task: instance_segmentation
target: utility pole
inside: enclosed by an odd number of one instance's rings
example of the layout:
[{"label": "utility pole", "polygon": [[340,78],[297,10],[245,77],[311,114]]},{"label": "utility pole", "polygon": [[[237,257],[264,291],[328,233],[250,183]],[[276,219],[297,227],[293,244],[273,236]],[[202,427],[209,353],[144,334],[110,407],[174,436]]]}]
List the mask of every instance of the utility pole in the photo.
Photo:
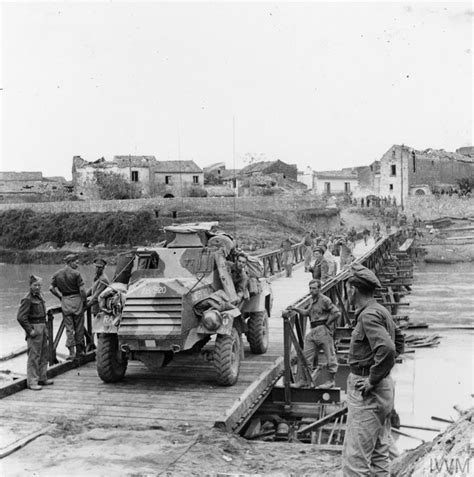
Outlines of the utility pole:
[{"label": "utility pole", "polygon": [[404,169],[403,165],[404,159],[404,148],[402,147],[401,155],[400,159],[401,165],[400,163],[401,181],[401,199],[400,197],[401,210],[404,211],[404,182],[403,178],[404,176]]}]

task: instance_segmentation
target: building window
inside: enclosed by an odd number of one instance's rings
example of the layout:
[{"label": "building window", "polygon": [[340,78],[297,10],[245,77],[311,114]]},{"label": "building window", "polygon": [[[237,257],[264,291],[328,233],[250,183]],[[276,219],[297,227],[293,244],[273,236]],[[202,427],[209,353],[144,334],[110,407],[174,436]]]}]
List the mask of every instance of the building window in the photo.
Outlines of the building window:
[{"label": "building window", "polygon": [[389,186],[389,190],[392,191],[393,191],[393,184],[390,184]]},{"label": "building window", "polygon": [[165,184],[167,185],[171,184],[172,180],[172,176],[165,176]]},{"label": "building window", "polygon": [[199,184],[199,176],[193,176],[193,184]]},{"label": "building window", "polygon": [[329,194],[330,192],[331,194],[331,186],[330,182],[325,182],[325,193]]},{"label": "building window", "polygon": [[413,173],[417,172],[416,171],[416,155],[414,151],[412,151],[412,163]]},{"label": "building window", "polygon": [[370,171],[373,172],[373,167],[374,166],[370,165]]},{"label": "building window", "polygon": [[392,165],[390,166],[391,168],[391,176],[396,176],[396,165]]},{"label": "building window", "polygon": [[345,193],[350,193],[350,182],[345,182],[344,185],[344,189]]},{"label": "building window", "polygon": [[138,182],[139,175],[138,171],[132,171],[131,174],[131,181],[134,182]]}]

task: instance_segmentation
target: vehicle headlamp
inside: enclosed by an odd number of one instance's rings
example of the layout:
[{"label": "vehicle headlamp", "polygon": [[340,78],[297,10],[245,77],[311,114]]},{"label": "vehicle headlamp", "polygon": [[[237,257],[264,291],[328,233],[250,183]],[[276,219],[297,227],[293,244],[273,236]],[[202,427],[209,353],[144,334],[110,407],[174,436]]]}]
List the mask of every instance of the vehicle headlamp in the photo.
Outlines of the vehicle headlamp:
[{"label": "vehicle headlamp", "polygon": [[206,328],[211,331],[216,331],[222,324],[222,317],[219,311],[212,309],[204,312],[202,318],[202,323],[205,327]]}]

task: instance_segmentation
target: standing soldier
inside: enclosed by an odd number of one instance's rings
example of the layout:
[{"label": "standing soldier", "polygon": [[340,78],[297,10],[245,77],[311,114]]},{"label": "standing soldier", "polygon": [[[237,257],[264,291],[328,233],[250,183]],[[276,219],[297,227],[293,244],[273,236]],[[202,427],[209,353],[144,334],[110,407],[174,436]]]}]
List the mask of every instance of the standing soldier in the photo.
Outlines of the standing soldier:
[{"label": "standing soldier", "polygon": [[348,266],[355,258],[352,253],[352,252],[345,239],[343,237],[340,241],[340,268],[341,270]]},{"label": "standing soldier", "polygon": [[308,269],[312,274],[314,279],[321,280],[321,282],[325,282],[329,277],[329,265],[327,261],[324,257],[325,249],[323,246],[315,247],[314,256],[315,254],[315,261],[313,265]]},{"label": "standing soldier", "polygon": [[66,266],[55,273],[52,278],[50,289],[51,293],[61,300],[61,304],[67,338],[66,345],[69,350],[69,355],[68,360],[73,360],[76,356],[80,357],[84,355],[85,350],[84,343],[84,308],[87,302],[86,293],[82,277],[78,270],[78,256],[75,254],[70,254],[65,257]]},{"label": "standing soldier", "polygon": [[348,360],[350,368],[347,384],[347,394],[348,414],[343,449],[343,476],[348,477],[364,475],[389,475],[390,418],[394,405],[394,386],[390,373],[395,363],[396,356],[403,351],[404,337],[396,326],[388,310],[374,300],[374,290],[382,285],[373,272],[359,264],[353,264],[352,274],[348,281],[348,296],[350,304],[355,308],[356,325],[352,332]]},{"label": "standing soldier", "polygon": [[93,283],[91,287],[86,294],[88,298],[87,307],[90,307],[92,313],[95,317],[100,311],[98,300],[99,295],[105,290],[110,282],[105,272],[105,268],[107,263],[104,259],[100,258],[96,258],[94,261],[95,267],[95,273]]},{"label": "standing soldier", "polygon": [[305,233],[305,236],[303,241],[304,247],[305,245],[304,254],[304,264],[305,272],[309,271],[310,264],[312,257],[313,240],[309,231]]},{"label": "standing soldier", "polygon": [[286,272],[286,277],[292,277],[293,266],[294,262],[294,253],[291,247],[296,243],[288,236],[281,244],[281,248],[283,249],[282,258],[282,264]]},{"label": "standing soldier", "polygon": [[[330,375],[330,380],[320,386],[321,388],[335,387],[335,377],[338,367],[334,346],[333,335],[333,323],[339,319],[341,314],[337,307],[332,303],[331,299],[321,293],[321,284],[320,280],[314,279],[309,282],[311,298],[307,308],[302,308],[292,307],[288,310],[297,312],[302,316],[308,316],[310,321],[311,330],[306,336],[304,340],[304,356],[308,364],[311,372],[314,359],[318,356],[319,348],[322,348],[325,354],[328,368]],[[304,382],[302,369],[298,368],[296,387],[300,387]]]},{"label": "standing soldier", "polygon": [[47,377],[48,353],[48,339],[46,325],[46,312],[45,303],[41,291],[41,285],[42,279],[31,274],[29,281],[31,291],[21,300],[19,309],[17,315],[17,320],[25,331],[28,351],[27,370],[27,385],[29,389],[36,391],[41,390],[43,385],[51,385],[55,382]]}]

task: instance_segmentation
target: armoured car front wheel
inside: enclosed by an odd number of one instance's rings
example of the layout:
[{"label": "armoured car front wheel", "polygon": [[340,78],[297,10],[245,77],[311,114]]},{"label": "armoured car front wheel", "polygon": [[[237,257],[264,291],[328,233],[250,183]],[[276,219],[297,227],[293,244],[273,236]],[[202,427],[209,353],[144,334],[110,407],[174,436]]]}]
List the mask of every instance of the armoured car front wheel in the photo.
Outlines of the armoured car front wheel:
[{"label": "armoured car front wheel", "polygon": [[127,360],[124,354],[119,348],[117,334],[112,334],[102,333],[98,335],[98,343],[96,357],[98,376],[105,382],[116,382],[120,380],[124,377],[127,367]]},{"label": "armoured car front wheel", "polygon": [[230,386],[236,383],[239,375],[241,358],[241,341],[239,333],[234,327],[230,335],[218,335],[216,338],[216,343],[214,353],[214,360],[213,360],[217,375],[217,382],[221,385]]},{"label": "armoured car front wheel", "polygon": [[268,318],[267,310],[262,312],[257,312],[251,313],[247,323],[248,328],[247,337],[250,347],[252,353],[257,354],[263,354],[267,351],[269,339]]}]

